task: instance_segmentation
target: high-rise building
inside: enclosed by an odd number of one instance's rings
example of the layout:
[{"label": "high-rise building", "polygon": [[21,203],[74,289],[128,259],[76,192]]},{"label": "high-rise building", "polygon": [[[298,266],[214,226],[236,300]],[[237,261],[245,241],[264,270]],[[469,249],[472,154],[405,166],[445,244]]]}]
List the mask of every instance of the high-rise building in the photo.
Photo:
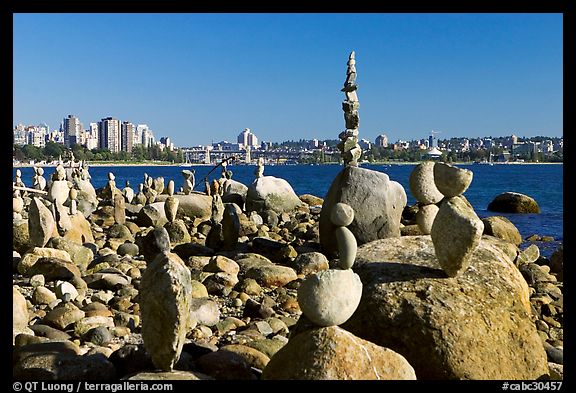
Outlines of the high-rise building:
[{"label": "high-rise building", "polygon": [[164,145],[168,150],[173,151],[174,149],[174,145],[169,137],[161,137],[160,139],[160,143]]},{"label": "high-rise building", "polygon": [[253,148],[257,148],[259,147],[258,143],[258,139],[255,134],[252,133],[249,128],[245,128],[238,136],[237,141],[241,148],[246,148],[246,146],[249,146]]},{"label": "high-rise building", "polygon": [[25,127],[23,124],[19,124],[14,128],[13,133],[13,144],[16,145],[23,145],[27,144],[27,137]]},{"label": "high-rise building", "polygon": [[379,147],[388,147],[388,137],[384,134],[382,134],[375,138],[375,145]]},{"label": "high-rise building", "polygon": [[121,151],[132,152],[134,142],[135,130],[134,124],[128,121],[123,121],[121,127]]},{"label": "high-rise building", "polygon": [[437,143],[437,139],[434,131],[432,131],[428,138],[428,142],[429,148],[434,148],[438,147]]},{"label": "high-rise building", "polygon": [[98,138],[98,147],[101,149],[107,149],[114,153],[118,153],[121,148],[121,132],[120,121],[111,117],[107,117],[102,119],[98,124],[98,129],[99,133]]},{"label": "high-rise building", "polygon": [[97,148],[98,148],[98,123],[92,122],[88,125],[91,127],[87,130],[85,130],[85,135],[84,144],[87,149],[91,150]]},{"label": "high-rise building", "polygon": [[75,144],[81,143],[81,134],[83,131],[83,127],[79,120],[75,115],[69,115],[63,119],[61,130],[64,134],[64,143],[66,147],[70,147]]},{"label": "high-rise building", "polygon": [[142,144],[145,148],[153,145],[155,141],[153,133],[149,128],[147,124],[137,124],[134,144]]}]

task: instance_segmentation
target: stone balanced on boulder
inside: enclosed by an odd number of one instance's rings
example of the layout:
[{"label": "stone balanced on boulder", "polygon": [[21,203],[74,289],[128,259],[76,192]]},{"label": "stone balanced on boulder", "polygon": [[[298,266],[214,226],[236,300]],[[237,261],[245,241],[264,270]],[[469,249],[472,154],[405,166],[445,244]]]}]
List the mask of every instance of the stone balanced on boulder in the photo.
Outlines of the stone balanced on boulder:
[{"label": "stone balanced on boulder", "polygon": [[358,143],[359,113],[358,115],[359,103],[357,95],[355,57],[355,53],[353,50],[349,56],[347,72],[347,77],[344,86],[341,90],[345,93],[346,97],[342,104],[345,120],[346,130],[339,134],[341,142],[336,146],[340,149],[345,165],[358,166],[358,159],[360,158],[362,151]]},{"label": "stone balanced on boulder", "polygon": [[254,211],[261,213],[267,210],[272,210],[279,214],[290,212],[301,206],[302,203],[294,191],[291,185],[284,179],[271,176],[264,176],[264,162],[262,158],[259,158],[257,167],[254,172],[255,178],[248,188],[246,194],[245,208],[247,213]]},{"label": "stone balanced on boulder", "polygon": [[363,286],[359,276],[351,270],[356,256],[357,244],[353,234],[346,227],[354,220],[354,211],[348,204],[338,203],[332,209],[330,217],[336,229],[334,235],[338,240],[340,257],[336,267],[307,276],[298,289],[298,302],[304,315],[313,325],[302,331],[296,329],[287,344],[275,353],[263,371],[262,379],[354,380],[395,379],[416,379],[415,371],[403,356],[391,350],[366,341],[339,327],[353,315],[361,299]]},{"label": "stone balanced on boulder", "polygon": [[342,324],[352,315],[359,303],[362,292],[362,284],[359,278],[351,269],[356,256],[357,244],[353,234],[346,226],[354,220],[354,211],[348,204],[338,203],[332,208],[331,219],[336,228],[334,234],[337,239],[340,258],[336,269],[328,269],[309,276],[303,281],[298,291],[298,301],[303,314],[318,326],[334,326]]},{"label": "stone balanced on boulder", "polygon": [[390,180],[387,174],[380,172],[358,167],[358,161],[361,151],[357,145],[359,125],[357,87],[355,83],[356,73],[354,52],[351,52],[348,64],[347,78],[343,90],[346,95],[346,99],[343,103],[347,130],[339,135],[342,141],[339,145],[345,164],[344,168],[334,179],[323,202],[319,223],[320,243],[325,254],[329,257],[335,257],[338,250],[337,239],[334,235],[336,227],[332,222],[330,216],[334,205],[341,202],[351,206],[355,213],[354,219],[348,228],[353,234],[359,245],[379,239],[400,236],[400,222],[403,209],[407,202],[405,190],[400,183]]},{"label": "stone balanced on boulder", "polygon": [[484,223],[479,218],[471,205],[462,194],[468,189],[473,177],[472,171],[447,164],[428,161],[420,164],[415,168],[410,177],[410,187],[412,192],[419,204],[419,210],[416,216],[417,223],[422,232],[431,236],[437,258],[442,268],[448,276],[453,277],[463,273],[468,267],[470,263],[470,257],[479,244],[484,228]]}]

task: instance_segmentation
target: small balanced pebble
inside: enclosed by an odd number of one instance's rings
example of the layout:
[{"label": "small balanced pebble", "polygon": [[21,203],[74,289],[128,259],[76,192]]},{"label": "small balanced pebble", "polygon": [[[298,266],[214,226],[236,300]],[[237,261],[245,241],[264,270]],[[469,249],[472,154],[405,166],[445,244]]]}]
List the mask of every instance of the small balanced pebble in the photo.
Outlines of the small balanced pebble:
[{"label": "small balanced pebble", "polygon": [[342,202],[335,204],[331,212],[331,220],[334,225],[340,227],[340,226],[344,227],[350,225],[354,219],[354,209],[349,205]]},{"label": "small balanced pebble", "polygon": [[355,262],[357,251],[357,242],[355,237],[351,231],[346,226],[352,223],[354,219],[354,210],[350,205],[343,203],[336,203],[332,209],[330,218],[332,222],[336,227],[334,231],[338,246],[339,259],[338,266],[341,269],[350,269]]}]

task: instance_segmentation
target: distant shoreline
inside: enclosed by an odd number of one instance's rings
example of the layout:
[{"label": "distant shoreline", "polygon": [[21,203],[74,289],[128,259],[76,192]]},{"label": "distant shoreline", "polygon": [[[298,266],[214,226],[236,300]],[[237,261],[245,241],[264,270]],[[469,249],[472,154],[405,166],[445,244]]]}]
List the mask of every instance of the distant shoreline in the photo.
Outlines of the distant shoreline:
[{"label": "distant shoreline", "polygon": [[[162,163],[135,163],[127,162],[121,163],[89,162],[86,164],[90,167],[94,167],[98,166],[107,167],[134,166],[134,167],[155,166],[180,167],[184,168],[191,167],[196,167],[215,166],[220,163],[210,164],[203,164],[199,163],[184,165],[180,164]],[[563,162],[496,162],[492,165],[563,165]],[[416,165],[424,161],[419,161],[415,162],[389,162],[367,163],[361,164],[361,166],[366,165],[382,166],[403,165]],[[343,164],[331,163],[327,163],[323,164],[292,164],[288,165],[284,164],[266,164],[264,165],[277,166],[290,166],[329,165],[341,165]],[[13,168],[35,167],[38,164],[20,163],[17,164],[13,164]],[[451,165],[490,165],[485,163],[461,162],[455,162]],[[55,167],[58,165],[54,163],[40,164],[41,167]],[[243,163],[241,164],[228,164],[233,166],[242,165],[256,165]],[[67,162],[63,163],[63,165],[66,169],[70,167],[69,163]]]}]

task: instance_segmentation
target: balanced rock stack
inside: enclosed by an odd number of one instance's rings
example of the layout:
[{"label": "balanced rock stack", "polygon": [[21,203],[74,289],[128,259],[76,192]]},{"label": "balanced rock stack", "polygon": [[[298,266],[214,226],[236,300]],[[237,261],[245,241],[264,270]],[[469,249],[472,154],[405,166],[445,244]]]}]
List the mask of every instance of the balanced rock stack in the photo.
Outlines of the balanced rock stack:
[{"label": "balanced rock stack", "polygon": [[348,205],[344,203],[338,203],[332,208],[331,219],[335,227],[334,234],[337,240],[340,257],[338,261],[337,268],[325,270],[309,276],[302,283],[298,291],[298,301],[303,314],[314,323],[319,326],[336,326],[345,322],[354,312],[359,303],[362,292],[362,284],[359,278],[351,269],[356,256],[357,244],[353,234],[347,227],[354,219],[354,210]]},{"label": "balanced rock stack", "polygon": [[462,273],[468,268],[472,254],[479,244],[484,228],[484,223],[476,214],[472,206],[462,194],[468,189],[473,177],[472,171],[447,164],[428,161],[420,164],[415,168],[410,177],[410,188],[419,205],[416,221],[421,231],[425,234],[430,234],[433,242],[437,258],[441,266],[448,276],[454,277]]},{"label": "balanced rock stack", "polygon": [[292,187],[285,179],[272,176],[264,176],[264,162],[262,158],[259,158],[255,172],[255,179],[249,186],[246,192],[245,208],[248,213],[254,211],[261,213],[267,210],[272,210],[279,214],[293,211],[302,205],[302,203],[294,191]]},{"label": "balanced rock stack", "polygon": [[403,356],[387,348],[381,347],[358,337],[337,326],[347,321],[352,316],[359,304],[362,294],[362,283],[358,275],[352,271],[357,249],[357,243],[351,231],[346,227],[354,220],[354,211],[348,204],[338,203],[332,208],[331,219],[336,229],[333,235],[337,238],[340,257],[335,268],[331,268],[307,276],[298,289],[297,297],[302,313],[313,325],[295,331],[289,342],[276,352],[263,371],[262,379],[311,379],[315,380],[404,379],[416,379],[414,370]]},{"label": "balanced rock stack", "polygon": [[175,186],[173,180],[169,180],[166,190],[168,196],[164,201],[164,211],[168,221],[164,226],[169,235],[171,244],[190,243],[191,238],[187,228],[183,220],[177,218],[178,209],[180,201],[174,195]]},{"label": "balanced rock stack", "polygon": [[337,145],[342,154],[343,159],[346,165],[358,166],[358,161],[362,151],[358,143],[359,113],[358,114],[359,104],[357,93],[355,58],[355,53],[353,50],[349,56],[346,79],[344,86],[341,90],[345,93],[346,98],[342,104],[346,126],[346,130],[339,134],[341,142]]},{"label": "balanced rock stack", "polygon": [[362,151],[357,143],[358,139],[359,116],[358,112],[359,104],[357,94],[355,56],[354,50],[349,56],[346,81],[343,88],[346,98],[342,105],[345,115],[346,130],[339,134],[341,141],[338,146],[341,151],[344,162],[344,169],[337,174],[333,181],[323,202],[319,224],[320,240],[323,252],[330,257],[335,257],[338,250],[337,239],[333,234],[336,229],[330,218],[334,205],[341,202],[351,206],[355,213],[354,219],[350,224],[348,228],[353,234],[359,245],[379,239],[400,236],[400,222],[402,211],[407,201],[405,190],[400,183],[390,180],[387,174],[377,171],[362,168],[357,165]]}]

